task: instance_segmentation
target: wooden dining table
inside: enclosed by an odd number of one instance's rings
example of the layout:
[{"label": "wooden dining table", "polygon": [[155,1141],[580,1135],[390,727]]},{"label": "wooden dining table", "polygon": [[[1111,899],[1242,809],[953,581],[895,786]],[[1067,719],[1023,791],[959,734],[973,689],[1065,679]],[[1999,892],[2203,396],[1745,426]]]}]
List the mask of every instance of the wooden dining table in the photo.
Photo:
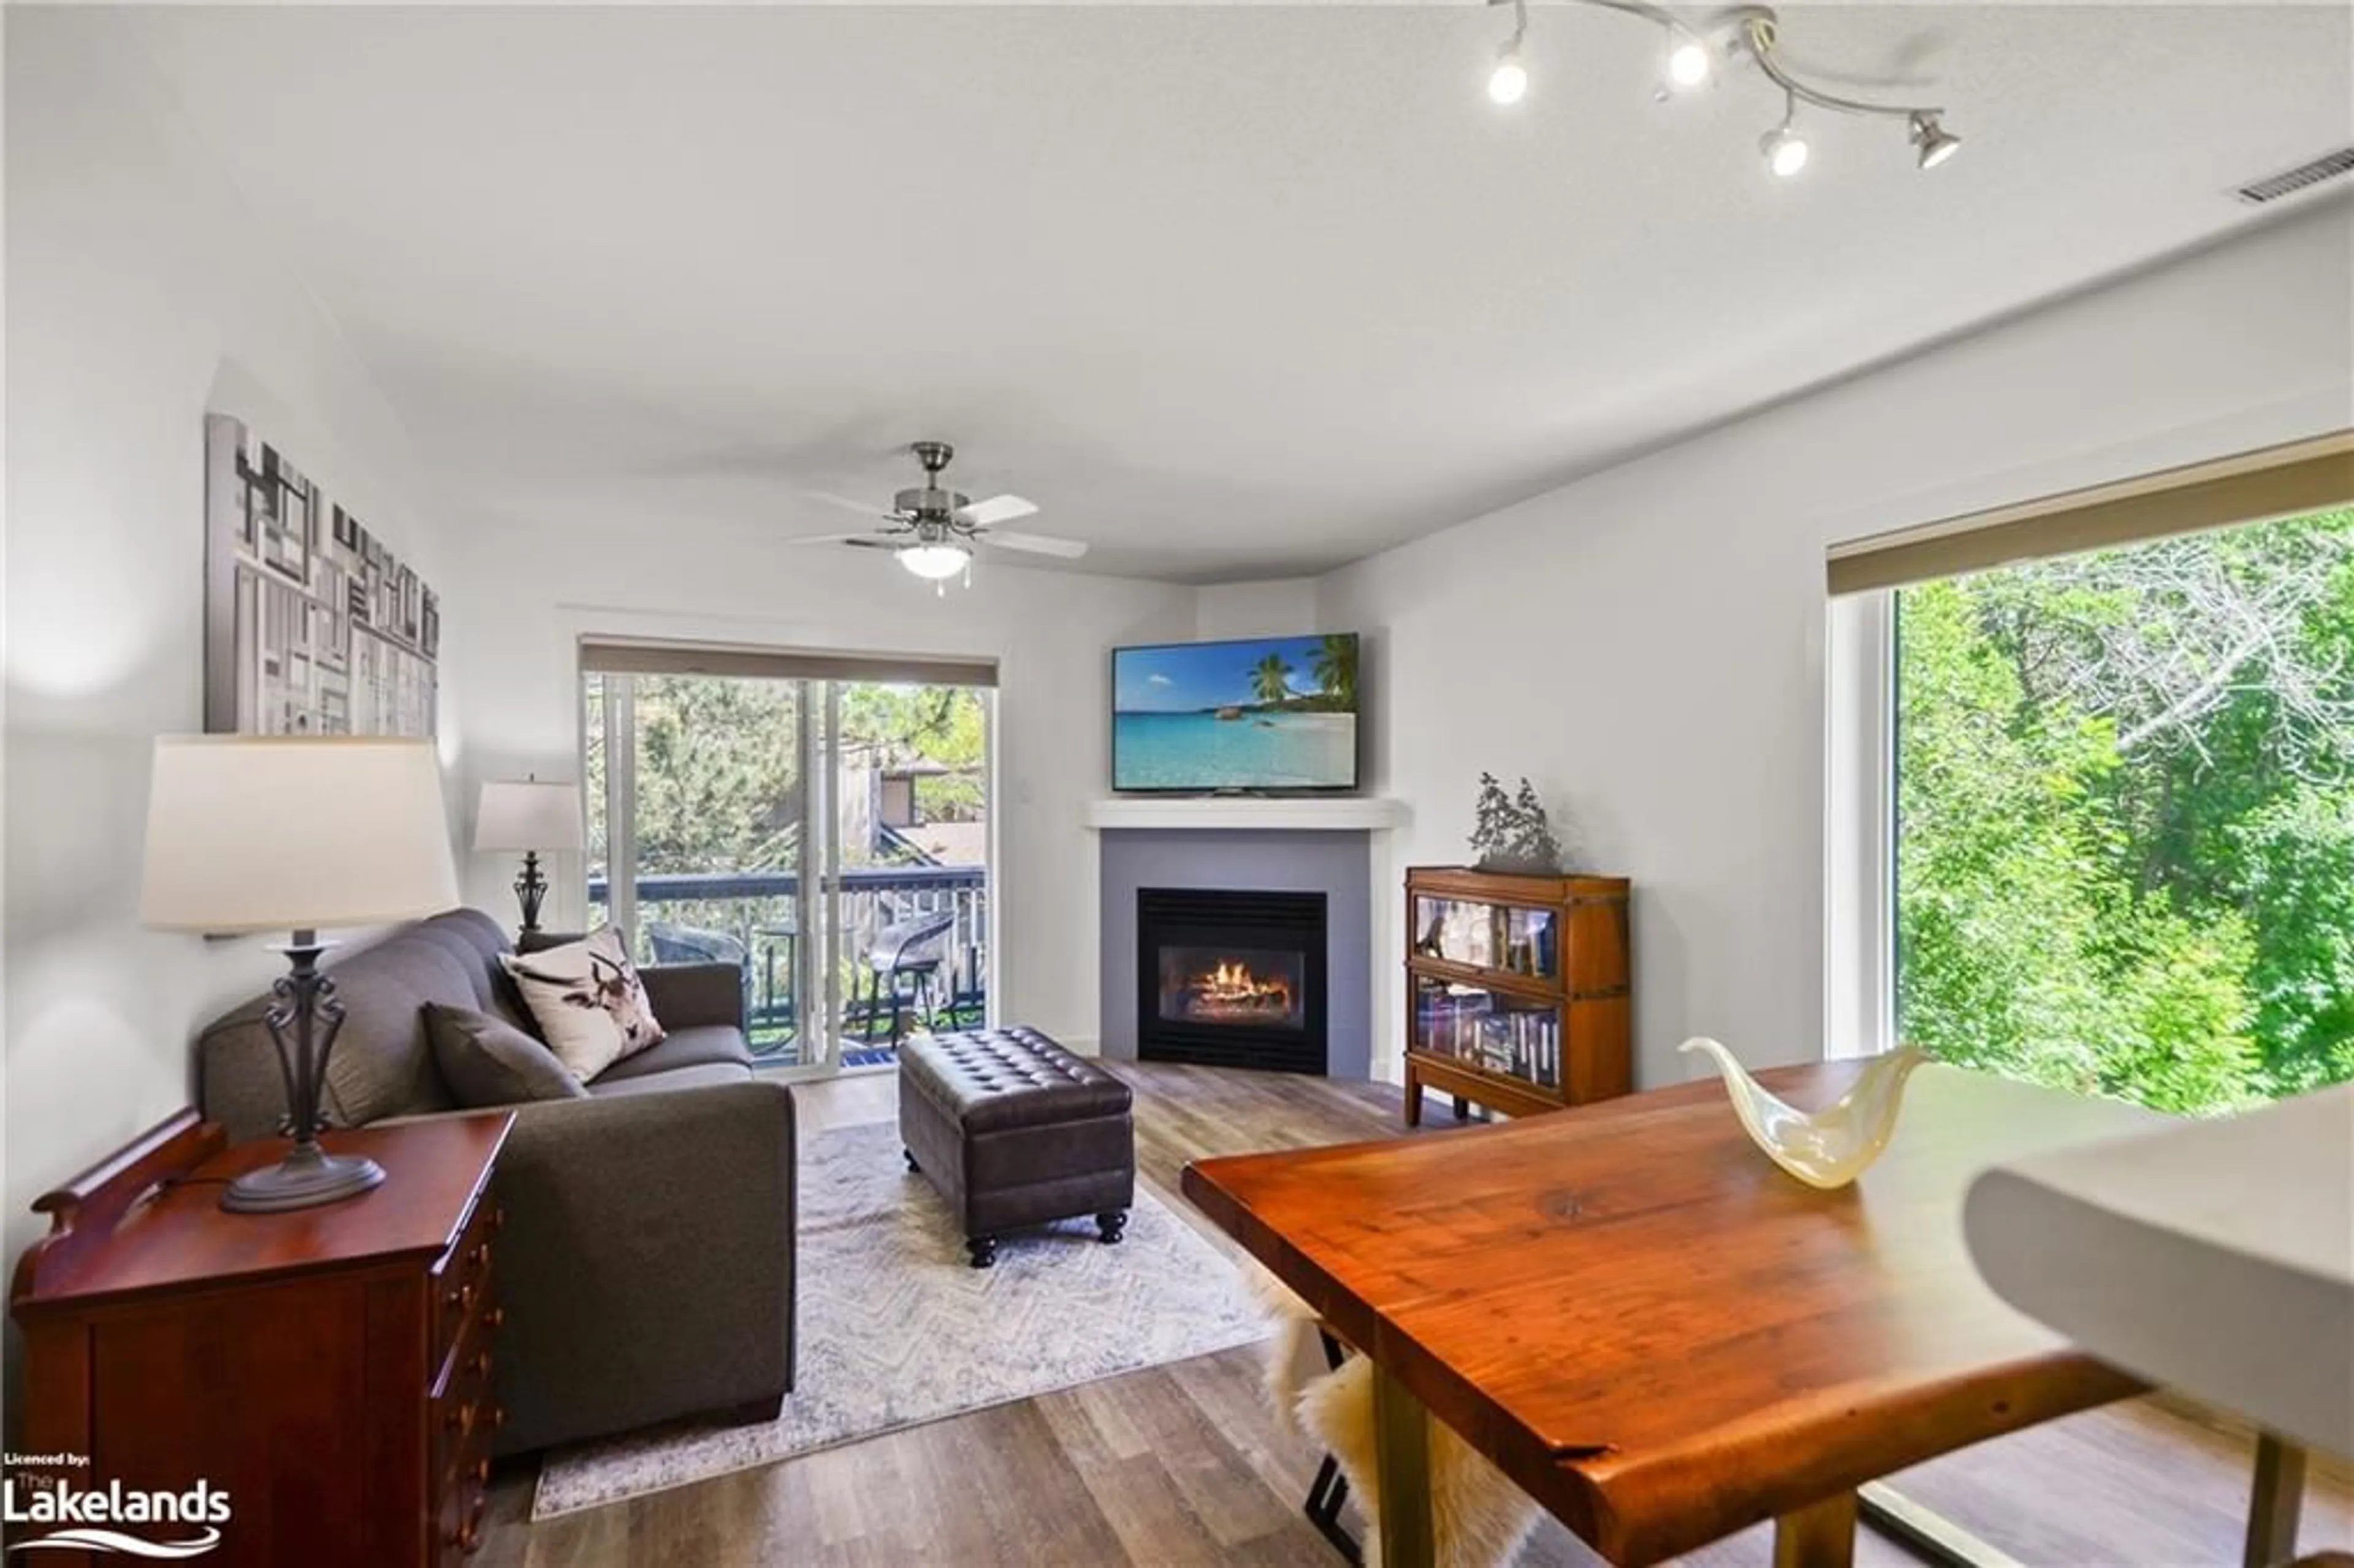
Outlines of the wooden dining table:
[{"label": "wooden dining table", "polygon": [[[1442,1422],[1603,1556],[1620,1565],[1655,1563],[1760,1522],[1776,1520],[1776,1564],[1842,1568],[1851,1554],[1861,1490],[1894,1471],[2001,1434],[2144,1392],[2143,1383],[2083,1353],[1995,1297],[1968,1259],[1960,1222],[1966,1188],[1990,1163],[2148,1128],[2154,1117],[2134,1108],[1933,1064],[1915,1072],[1886,1153],[1851,1187],[1820,1192],[1787,1176],[1749,1142],[1714,1079],[1511,1122],[1394,1140],[1199,1160],[1183,1171],[1184,1194],[1373,1364],[1382,1563],[1421,1568],[1434,1560],[1427,1464],[1429,1419]],[[1759,1081],[1795,1106],[1824,1105],[1844,1091],[1860,1065],[1828,1063],[1760,1072]],[[1882,1494],[1885,1514],[1935,1540],[1943,1521]]]}]

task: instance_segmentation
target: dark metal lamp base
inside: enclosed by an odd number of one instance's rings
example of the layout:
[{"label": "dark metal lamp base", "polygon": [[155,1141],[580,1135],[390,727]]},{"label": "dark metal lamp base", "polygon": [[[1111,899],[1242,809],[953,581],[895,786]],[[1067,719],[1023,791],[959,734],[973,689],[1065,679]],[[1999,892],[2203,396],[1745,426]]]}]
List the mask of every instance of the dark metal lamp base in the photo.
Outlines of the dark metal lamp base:
[{"label": "dark metal lamp base", "polygon": [[312,1207],[355,1197],[379,1185],[387,1176],[381,1165],[365,1157],[316,1154],[307,1159],[298,1148],[281,1164],[251,1171],[237,1179],[226,1189],[221,1201],[224,1210],[241,1213],[276,1213]]}]

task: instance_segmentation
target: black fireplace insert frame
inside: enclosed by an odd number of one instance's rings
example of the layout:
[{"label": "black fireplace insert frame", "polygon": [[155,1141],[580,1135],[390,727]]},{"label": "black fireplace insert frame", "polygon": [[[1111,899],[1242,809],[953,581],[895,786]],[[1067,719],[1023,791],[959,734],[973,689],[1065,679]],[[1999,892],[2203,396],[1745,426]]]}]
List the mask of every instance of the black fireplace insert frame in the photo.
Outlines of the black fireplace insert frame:
[{"label": "black fireplace insert frame", "polygon": [[[1322,1075],[1329,1069],[1328,946],[1329,914],[1324,892],[1305,892],[1148,887],[1137,891],[1138,1059]],[[1194,1022],[1161,1016],[1160,950],[1164,945],[1298,950],[1301,954],[1302,991],[1301,1022],[1296,1028],[1269,1022]]]}]

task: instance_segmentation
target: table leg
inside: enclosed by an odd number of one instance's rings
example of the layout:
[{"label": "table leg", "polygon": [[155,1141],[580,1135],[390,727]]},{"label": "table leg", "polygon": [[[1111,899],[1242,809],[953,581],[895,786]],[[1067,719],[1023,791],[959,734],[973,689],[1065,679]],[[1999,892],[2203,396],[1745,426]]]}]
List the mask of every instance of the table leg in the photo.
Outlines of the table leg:
[{"label": "table leg", "polygon": [[1381,1568],[1431,1568],[1435,1556],[1428,1455],[1429,1417],[1422,1403],[1378,1364],[1373,1368],[1373,1412],[1375,1423]]},{"label": "table leg", "polygon": [[1779,1518],[1775,1524],[1774,1568],[1851,1568],[1859,1501],[1855,1492],[1844,1492]]},{"label": "table leg", "polygon": [[2243,1556],[2244,1568],[2265,1568],[2295,1559],[2303,1498],[2306,1463],[2306,1450],[2268,1432],[2260,1434],[2255,1455],[2250,1511]]}]

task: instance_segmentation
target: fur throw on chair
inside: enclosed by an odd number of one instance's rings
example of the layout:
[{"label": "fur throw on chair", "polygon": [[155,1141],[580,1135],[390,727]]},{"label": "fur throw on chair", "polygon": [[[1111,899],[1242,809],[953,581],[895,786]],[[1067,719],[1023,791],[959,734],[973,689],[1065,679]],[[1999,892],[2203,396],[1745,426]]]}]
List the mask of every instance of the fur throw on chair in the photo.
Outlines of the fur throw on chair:
[{"label": "fur throw on chair", "polygon": [[[1319,1349],[1317,1319],[1305,1304],[1263,1272],[1253,1277],[1261,1298],[1280,1316],[1282,1330],[1269,1343],[1267,1380],[1269,1395],[1286,1426],[1301,1431],[1336,1458],[1369,1521],[1378,1519],[1378,1481],[1373,1397],[1373,1367],[1363,1355],[1352,1355],[1337,1371],[1328,1370]],[[1436,1559],[1439,1568],[1499,1568],[1511,1562],[1539,1520],[1540,1510],[1531,1499],[1444,1424],[1433,1421],[1429,1444]],[[1366,1563],[1380,1562],[1377,1526],[1369,1522],[1363,1551]]]}]

